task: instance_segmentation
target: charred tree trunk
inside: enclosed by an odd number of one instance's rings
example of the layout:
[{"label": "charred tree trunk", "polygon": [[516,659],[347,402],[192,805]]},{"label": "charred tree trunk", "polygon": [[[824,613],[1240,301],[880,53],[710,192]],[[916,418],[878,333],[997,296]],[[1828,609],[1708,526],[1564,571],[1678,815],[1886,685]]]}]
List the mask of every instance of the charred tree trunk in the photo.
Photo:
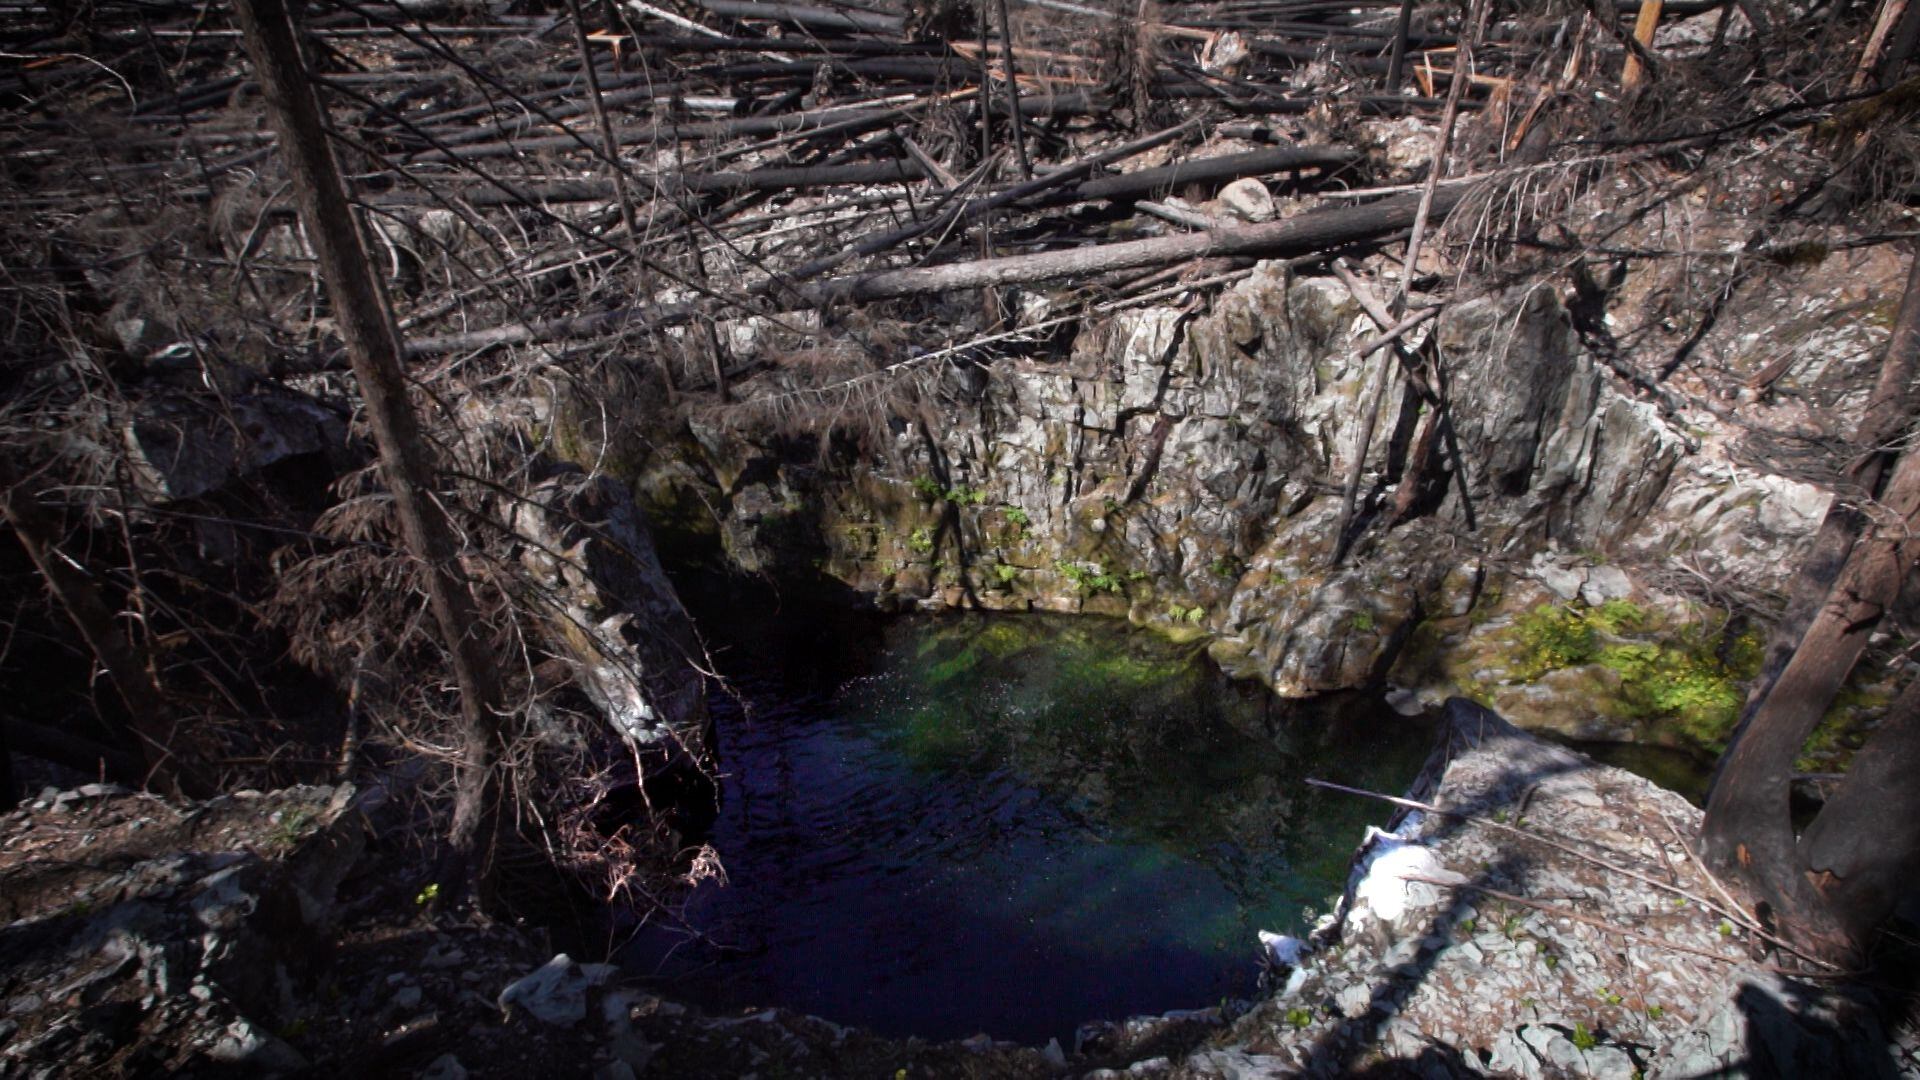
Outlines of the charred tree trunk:
[{"label": "charred tree trunk", "polygon": [[[1920,259],[1913,262],[1876,384],[1853,437],[1858,456],[1848,472],[1855,491],[1866,499],[1877,496],[1895,458],[1891,448],[1912,418],[1912,391],[1916,374],[1920,372]],[[1832,586],[1866,519],[1854,500],[1836,497],[1826,514],[1809,553],[1792,582],[1787,610],[1770,639],[1761,676],[1748,703],[1749,714],[1778,676]]]},{"label": "charred tree trunk", "polygon": [[1920,772],[1920,680],[1909,683],[1860,752],[1841,787],[1832,796],[1798,842],[1807,881],[1833,913],[1837,922],[1861,939],[1892,915],[1899,902],[1920,883],[1920,785],[1913,781]]},{"label": "charred tree trunk", "polygon": [[[1915,858],[1913,837],[1901,831],[1920,814],[1920,789],[1887,767],[1916,753],[1912,689],[1874,739],[1885,744],[1875,756],[1863,750],[1837,798],[1802,842],[1794,836],[1789,804],[1792,765],[1866,648],[1870,636],[1894,606],[1919,554],[1920,456],[1910,452],[1890,462],[1881,448],[1896,437],[1912,416],[1892,403],[1905,400],[1920,347],[1920,268],[1916,264],[1885,358],[1879,387],[1860,432],[1870,449],[1857,474],[1869,481],[1889,475],[1873,506],[1860,510],[1842,508],[1828,518],[1795,588],[1801,595],[1830,580],[1776,678],[1763,686],[1733,738],[1713,784],[1703,828],[1703,847],[1712,865],[1744,882],[1773,912],[1781,928],[1819,954],[1849,960],[1859,956],[1886,910],[1873,898]],[[1876,821],[1872,834],[1842,838],[1843,823],[1858,823]]]},{"label": "charred tree trunk", "polygon": [[322,124],[318,101],[306,72],[284,0],[235,0],[235,9],[288,166],[298,211],[314,244],[338,324],[381,456],[383,474],[395,500],[408,550],[424,565],[427,600],[450,656],[461,699],[462,728],[448,861],[441,873],[442,884],[457,894],[472,885],[488,900],[493,849],[500,822],[500,789],[495,767],[502,729],[492,655],[477,635],[481,625],[452,524],[434,494],[435,466],[408,397],[397,332],[386,300],[369,268],[362,238]]}]

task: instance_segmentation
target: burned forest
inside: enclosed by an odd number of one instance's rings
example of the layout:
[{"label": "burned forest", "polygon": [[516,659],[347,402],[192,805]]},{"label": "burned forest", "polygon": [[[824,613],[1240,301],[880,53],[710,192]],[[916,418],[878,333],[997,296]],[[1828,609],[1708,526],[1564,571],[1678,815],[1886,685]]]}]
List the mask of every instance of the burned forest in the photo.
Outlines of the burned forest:
[{"label": "burned forest", "polygon": [[0,1075],[1023,1076],[1920,1076],[1920,624],[1920,396],[1920,3],[1883,0],[0,0]]}]

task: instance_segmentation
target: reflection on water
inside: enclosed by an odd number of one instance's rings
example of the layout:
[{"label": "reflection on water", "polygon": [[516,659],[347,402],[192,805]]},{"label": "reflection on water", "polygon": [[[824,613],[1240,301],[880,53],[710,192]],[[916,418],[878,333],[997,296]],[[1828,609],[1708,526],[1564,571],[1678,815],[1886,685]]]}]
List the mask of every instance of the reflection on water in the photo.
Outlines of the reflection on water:
[{"label": "reflection on water", "polygon": [[743,680],[752,715],[724,710],[719,721],[725,797],[713,837],[731,884],[700,888],[688,914],[707,941],[655,930],[634,943],[625,958],[631,968],[672,978],[677,992],[712,1006],[781,1005],[889,1033],[944,1038],[980,1033],[1038,1043],[1091,1019],[1206,1005],[1250,991],[1257,968],[1255,929],[1299,929],[1305,908],[1336,894],[1364,825],[1384,817],[1382,806],[1304,787],[1306,774],[1391,792],[1405,787],[1426,753],[1429,732],[1374,703],[1354,701],[1286,711],[1266,693],[1229,683],[1194,654],[1103,620],[979,616],[895,621],[855,674],[807,680],[830,689],[795,692],[790,679]]}]

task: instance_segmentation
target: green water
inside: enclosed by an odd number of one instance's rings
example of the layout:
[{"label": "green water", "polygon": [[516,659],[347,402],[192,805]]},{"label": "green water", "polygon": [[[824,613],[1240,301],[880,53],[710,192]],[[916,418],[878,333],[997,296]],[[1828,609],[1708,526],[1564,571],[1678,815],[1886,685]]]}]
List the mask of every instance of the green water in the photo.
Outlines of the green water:
[{"label": "green water", "polygon": [[953,1038],[979,1032],[1036,1043],[1088,1020],[1206,1005],[1253,990],[1260,929],[1296,932],[1339,891],[1364,826],[1384,820],[1384,806],[1307,787],[1308,774],[1380,791],[1401,791],[1425,759],[1429,730],[1359,696],[1300,708],[1223,677],[1196,652],[1100,619],[970,616],[900,620],[827,663],[809,647],[755,660],[741,679],[749,707],[718,717],[725,797],[712,839],[728,869],[729,885],[701,889],[688,914],[706,940],[689,942],[662,931],[638,942],[627,960],[713,1006],[782,1005],[894,1033]]}]

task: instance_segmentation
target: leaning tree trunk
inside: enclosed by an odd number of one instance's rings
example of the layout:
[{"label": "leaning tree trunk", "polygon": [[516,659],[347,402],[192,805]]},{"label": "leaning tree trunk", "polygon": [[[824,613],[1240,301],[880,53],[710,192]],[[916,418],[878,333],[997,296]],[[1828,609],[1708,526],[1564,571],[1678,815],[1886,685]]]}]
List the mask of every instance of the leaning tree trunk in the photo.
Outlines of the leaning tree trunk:
[{"label": "leaning tree trunk", "polygon": [[[1770,907],[1781,929],[1819,954],[1846,960],[1857,958],[1891,908],[1886,885],[1915,860],[1911,824],[1920,818],[1920,785],[1888,781],[1912,776],[1886,770],[1918,753],[1911,689],[1860,756],[1835,799],[1803,840],[1795,837],[1790,814],[1791,775],[1795,760],[1897,600],[1920,552],[1920,485],[1920,454],[1908,452],[1887,465],[1884,458],[1863,471],[1888,477],[1874,504],[1859,511],[1866,525],[1849,545],[1848,533],[1825,529],[1801,576],[1825,575],[1838,560],[1830,585],[1776,678],[1762,688],[1732,740],[1713,784],[1702,829],[1705,854],[1716,868],[1738,879]],[[1904,399],[1920,337],[1914,330],[1920,307],[1920,269],[1915,269],[1886,357],[1882,386]],[[1889,440],[1912,416],[1903,412],[1895,422],[1877,412],[1861,425],[1876,442]],[[1836,831],[1843,822],[1871,832],[1844,842]]]},{"label": "leaning tree trunk", "polygon": [[450,655],[461,700],[462,728],[448,861],[441,873],[443,887],[457,893],[472,885],[488,898],[494,842],[499,828],[500,785],[494,771],[501,731],[493,657],[478,636],[480,626],[470,585],[459,561],[461,547],[443,508],[434,496],[435,467],[408,398],[398,336],[386,298],[369,269],[362,238],[322,124],[318,101],[306,73],[284,0],[235,0],[235,8],[289,171],[299,215],[315,247],[337,321],[365,406],[410,553],[424,564],[427,599]]},{"label": "leaning tree trunk", "polygon": [[[1913,383],[1920,370],[1920,257],[1914,259],[1878,376],[1852,438],[1857,456],[1847,471],[1852,491],[1865,498],[1875,497],[1891,471],[1896,445],[1913,418]],[[1867,519],[1857,499],[1835,497],[1791,585],[1787,609],[1768,642],[1760,678],[1755,682],[1746,713],[1762,699],[1782,670],[1831,589]]]}]

